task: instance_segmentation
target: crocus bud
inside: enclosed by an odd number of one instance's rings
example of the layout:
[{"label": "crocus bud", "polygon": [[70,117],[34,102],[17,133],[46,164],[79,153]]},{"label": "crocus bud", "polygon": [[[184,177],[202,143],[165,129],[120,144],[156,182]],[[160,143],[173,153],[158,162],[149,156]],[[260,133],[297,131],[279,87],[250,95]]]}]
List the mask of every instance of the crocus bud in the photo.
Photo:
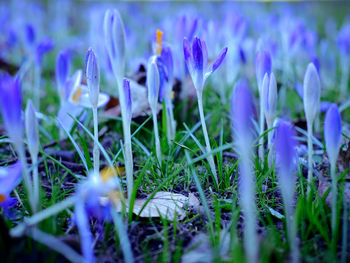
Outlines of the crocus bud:
[{"label": "crocus bud", "polygon": [[60,98],[61,102],[65,100],[66,96],[65,87],[66,80],[68,79],[69,73],[69,63],[67,54],[65,51],[61,51],[58,55],[56,61],[56,80],[58,87],[58,91]]},{"label": "crocus bud", "polygon": [[125,64],[125,46],[126,46],[124,25],[119,13],[116,9],[111,10],[107,10],[105,14],[104,21],[104,28],[105,42],[107,50],[111,63],[113,71],[117,78],[122,78],[124,74]]},{"label": "crocus bud", "polygon": [[249,141],[250,142],[252,138],[252,133],[254,128],[253,123],[254,110],[253,97],[250,90],[249,90],[247,81],[243,80],[239,80],[235,85],[232,97],[231,109],[232,115],[232,119],[233,129],[238,142],[242,142],[244,144]]},{"label": "crocus bud", "polygon": [[52,50],[54,46],[54,41],[48,38],[44,38],[38,45],[36,49],[36,63],[40,65],[41,65],[42,61],[42,59],[43,55]]},{"label": "crocus bud", "polygon": [[89,90],[89,95],[90,101],[93,107],[97,107],[98,103],[99,92],[100,74],[96,56],[95,55],[94,51],[90,48],[87,53],[86,57],[85,70],[86,77]]},{"label": "crocus bud", "polygon": [[268,123],[272,124],[274,117],[276,108],[277,98],[277,85],[275,77],[273,73],[270,74],[266,73],[263,79],[262,87],[263,95],[263,101],[264,111],[267,122]]},{"label": "crocus bud", "polygon": [[294,129],[290,123],[286,121],[280,120],[277,125],[276,130],[275,138],[276,142],[276,163],[278,164],[279,174],[284,174],[288,177],[295,167],[296,155],[296,142],[294,137],[295,135]]},{"label": "crocus bud", "polygon": [[29,150],[32,157],[37,156],[39,151],[39,139],[38,122],[36,116],[36,112],[31,100],[28,100],[27,106],[25,112],[25,127]]},{"label": "crocus bud", "polygon": [[123,85],[125,100],[126,110],[127,118],[130,122],[131,121],[132,115],[132,101],[131,96],[130,81],[128,79],[124,79],[123,84]]},{"label": "crocus bud", "polygon": [[335,164],[339,151],[340,147],[341,133],[341,117],[338,108],[335,104],[332,104],[328,110],[325,117],[324,128],[324,134],[326,146],[326,148],[329,159],[331,163]]},{"label": "crocus bud", "polygon": [[319,109],[320,95],[320,90],[321,86],[319,76],[317,71],[313,63],[309,63],[309,64],[306,71],[304,79],[303,91],[304,109],[307,122],[308,122],[312,123]]},{"label": "crocus bud", "polygon": [[11,77],[7,72],[0,78],[0,95],[2,118],[9,136],[13,141],[17,145],[22,143],[23,137],[23,124],[21,116],[22,106],[22,97],[20,85],[19,78],[15,78]]},{"label": "crocus bud", "polygon": [[148,61],[147,74],[146,79],[147,77],[148,96],[148,100],[151,107],[155,109],[157,104],[159,91],[160,81],[159,73],[157,65],[156,56],[152,56]]},{"label": "crocus bud", "polygon": [[268,73],[270,76],[271,70],[271,58],[269,52],[263,51],[259,51],[256,56],[255,65],[255,71],[258,85],[259,91],[260,93],[261,89],[262,83],[265,73]]}]

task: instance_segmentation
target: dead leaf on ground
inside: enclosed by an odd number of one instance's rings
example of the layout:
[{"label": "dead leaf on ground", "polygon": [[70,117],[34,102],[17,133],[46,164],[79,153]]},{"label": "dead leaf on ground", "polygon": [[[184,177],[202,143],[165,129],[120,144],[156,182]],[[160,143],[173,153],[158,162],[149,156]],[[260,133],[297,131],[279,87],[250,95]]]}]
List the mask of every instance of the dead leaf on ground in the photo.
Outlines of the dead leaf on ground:
[{"label": "dead leaf on ground", "polygon": [[[171,221],[175,219],[175,215],[178,220],[182,220],[186,214],[185,210],[186,206],[197,207],[199,206],[199,201],[193,194],[189,194],[189,198],[181,194],[172,193],[170,192],[160,191],[155,194],[153,198],[148,201],[148,198],[140,199],[136,199],[134,203],[133,212],[135,215],[139,215],[141,217],[162,217],[167,219]],[[120,196],[117,195],[113,196],[109,196],[114,204],[117,211],[120,212],[121,210],[120,200]],[[128,204],[125,210],[128,211]],[[128,202],[126,199],[126,205]],[[117,200],[113,200],[116,198]],[[144,209],[142,209],[144,205]],[[146,201],[147,203],[145,206]]]}]

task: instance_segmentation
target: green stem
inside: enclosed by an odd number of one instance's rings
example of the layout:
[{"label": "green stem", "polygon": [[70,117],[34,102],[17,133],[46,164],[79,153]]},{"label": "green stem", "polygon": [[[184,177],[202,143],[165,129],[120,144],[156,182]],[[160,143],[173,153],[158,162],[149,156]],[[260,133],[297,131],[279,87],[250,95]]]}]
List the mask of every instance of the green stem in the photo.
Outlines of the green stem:
[{"label": "green stem", "polygon": [[335,171],[335,163],[336,162],[332,161],[330,167],[331,178],[332,182],[331,189],[332,210],[332,216],[331,220],[332,234],[333,241],[335,242],[336,234],[336,223],[337,205],[337,183]]},{"label": "green stem", "polygon": [[35,211],[39,210],[40,193],[39,188],[39,178],[37,160],[37,156],[33,156],[35,155],[31,156],[33,168],[33,192],[34,206],[36,209]]},{"label": "green stem", "polygon": [[155,137],[156,153],[158,161],[161,167],[162,158],[161,154],[161,150],[159,136],[158,128],[157,117],[156,109],[152,109],[153,120],[153,124],[154,128]]},{"label": "green stem", "polygon": [[98,116],[97,107],[93,107],[92,110],[93,110],[93,114],[94,132],[94,139],[95,137],[94,144],[93,152],[94,166],[94,170],[95,174],[99,174],[99,170],[100,164],[99,165],[100,158],[100,154],[98,144],[98,139],[99,141],[98,134]]},{"label": "green stem", "polygon": [[264,161],[264,137],[262,136],[264,132],[264,120],[265,122],[264,115],[264,110],[262,100],[262,94],[260,97],[260,120],[259,118],[260,125],[259,138],[260,136],[259,143],[259,150],[258,148],[259,158],[260,160]]},{"label": "green stem", "polygon": [[127,184],[127,188],[128,200],[132,200],[131,199],[133,188],[133,159],[132,152],[131,137],[130,126],[130,122],[128,123],[123,124],[124,130],[125,139],[124,137],[125,158],[126,172]]},{"label": "green stem", "polygon": [[[203,109],[202,92],[198,91],[198,88],[197,90],[198,104],[198,108],[199,110],[201,123],[202,125],[203,133],[206,145],[206,149],[207,153],[210,153],[211,152],[211,148],[209,139],[206,125],[205,120]],[[214,159],[212,154],[210,154],[207,159],[208,161],[215,180],[217,185],[218,185],[218,180],[215,165]]]},{"label": "green stem", "polygon": [[312,121],[307,121],[307,132],[308,136],[307,140],[308,144],[308,180],[307,193],[311,192],[310,191],[311,184],[313,179],[312,165],[313,161],[312,159],[313,153],[312,134]]}]

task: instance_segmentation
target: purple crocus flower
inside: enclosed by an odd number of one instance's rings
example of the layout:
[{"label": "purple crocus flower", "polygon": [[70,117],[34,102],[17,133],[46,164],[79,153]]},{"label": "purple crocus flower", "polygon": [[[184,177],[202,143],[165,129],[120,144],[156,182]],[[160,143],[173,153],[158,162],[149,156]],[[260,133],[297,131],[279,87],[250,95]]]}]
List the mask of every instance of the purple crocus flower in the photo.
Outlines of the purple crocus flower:
[{"label": "purple crocus flower", "polygon": [[160,58],[164,66],[165,66],[169,82],[170,81],[173,79],[174,64],[173,66],[173,57],[171,48],[167,45],[163,45],[162,48],[162,50]]},{"label": "purple crocus flower", "polygon": [[276,162],[278,165],[278,169],[280,174],[286,175],[287,178],[283,178],[286,180],[290,180],[288,178],[290,174],[295,168],[296,154],[296,142],[294,138],[295,132],[292,126],[289,122],[281,120],[277,125],[275,137],[276,145]]},{"label": "purple crocus flower", "polygon": [[296,234],[295,225],[293,222],[293,206],[295,191],[295,182],[296,156],[297,158],[296,148],[295,133],[294,129],[290,123],[282,120],[278,122],[276,129],[276,162],[277,166],[278,178],[282,195],[284,206],[289,242],[291,249],[291,257],[295,259],[291,260],[294,262],[298,262],[298,249],[296,241]]},{"label": "purple crocus flower", "polygon": [[35,30],[33,26],[33,25],[28,23],[28,24],[25,25],[25,35],[26,43],[31,46],[34,45],[36,38]]},{"label": "purple crocus flower", "polygon": [[206,46],[205,42],[201,40],[197,37],[195,37],[191,46],[189,41],[185,38],[183,42],[184,53],[185,61],[195,87],[200,93],[203,90],[206,79],[220,66],[224,59],[226,55],[227,51],[227,47],[223,49],[219,55],[214,62],[208,65],[208,55]]},{"label": "purple crocus flower", "polygon": [[23,137],[23,122],[21,117],[22,105],[22,97],[20,85],[19,78],[15,78],[11,77],[8,73],[3,74],[5,75],[0,76],[0,89],[1,97],[0,95],[2,117],[7,131],[10,137],[13,141],[15,145],[22,143]]},{"label": "purple crocus flower", "polygon": [[54,48],[54,44],[53,40],[52,40],[48,38],[45,38],[37,45],[36,50],[36,61],[40,66],[42,62],[42,59],[43,55],[50,51]]},{"label": "purple crocus flower", "polygon": [[89,217],[97,218],[100,221],[109,221],[111,218],[110,210],[112,206],[111,200],[107,198],[107,194],[117,190],[117,187],[120,186],[117,178],[111,178],[104,181],[98,173],[91,172],[88,176],[88,179],[80,184],[77,189],[74,218],[78,228],[81,241],[82,252],[86,262],[91,263],[95,261],[93,250],[92,236],[89,224]]},{"label": "purple crocus flower", "polygon": [[347,55],[348,54],[350,53],[350,24],[348,23],[347,23],[343,25],[338,34],[337,41],[340,51]]},{"label": "purple crocus flower", "polygon": [[0,167],[0,207],[2,207],[7,215],[10,215],[8,209],[16,204],[16,199],[12,198],[10,194],[16,186],[17,186],[21,179],[22,167],[20,161],[17,161],[16,163],[9,167],[3,168],[5,167]]},{"label": "purple crocus flower", "polygon": [[235,87],[233,93],[231,102],[232,122],[236,147],[240,159],[239,166],[240,175],[239,178],[239,185],[240,201],[245,220],[244,233],[244,247],[247,254],[248,262],[257,262],[258,250],[257,246],[253,246],[250,244],[256,244],[257,240],[256,229],[256,215],[255,192],[255,185],[254,174],[251,168],[252,166],[253,144],[253,124],[252,120],[254,115],[253,97],[249,89],[246,81],[239,80]]},{"label": "purple crocus flower", "polygon": [[58,92],[60,97],[61,103],[64,101],[67,95],[65,91],[65,84],[69,76],[69,60],[68,55],[66,51],[61,51],[58,55],[56,61],[56,80],[58,87]]},{"label": "purple crocus flower", "polygon": [[[118,80],[122,81],[122,77],[124,76],[126,47],[125,32],[123,21],[119,13],[116,9],[111,10],[107,10],[105,14],[104,21],[104,27],[105,43],[109,58],[112,66],[113,72],[115,76]],[[118,83],[119,86],[123,83]]]},{"label": "purple crocus flower", "polygon": [[335,163],[339,152],[340,147],[341,135],[341,117],[338,108],[336,104],[332,104],[327,111],[325,118],[324,127],[324,134],[326,146],[327,153],[330,160],[333,164]]},{"label": "purple crocus flower", "polygon": [[254,110],[255,112],[253,101],[253,96],[251,92],[248,87],[248,81],[241,79],[235,85],[231,100],[232,102],[231,106],[233,130],[234,130],[236,136],[241,139],[238,139],[240,142],[242,138],[247,138],[247,135],[251,140],[253,129],[253,122],[252,122],[254,115]]},{"label": "purple crocus flower", "polygon": [[130,86],[130,81],[128,79],[124,79],[123,81],[123,85],[125,100],[126,110],[127,118],[130,122],[131,121],[132,115],[132,102]]},{"label": "purple crocus flower", "polygon": [[268,73],[270,76],[271,70],[271,57],[269,52],[265,51],[261,51],[256,54],[255,66],[255,70],[258,86],[259,92],[260,92],[262,84],[262,83],[265,73]]},{"label": "purple crocus flower", "polygon": [[165,95],[165,89],[167,85],[166,85],[169,80],[168,78],[167,71],[167,70],[160,57],[157,57],[157,65],[159,73],[159,101],[162,102]]}]

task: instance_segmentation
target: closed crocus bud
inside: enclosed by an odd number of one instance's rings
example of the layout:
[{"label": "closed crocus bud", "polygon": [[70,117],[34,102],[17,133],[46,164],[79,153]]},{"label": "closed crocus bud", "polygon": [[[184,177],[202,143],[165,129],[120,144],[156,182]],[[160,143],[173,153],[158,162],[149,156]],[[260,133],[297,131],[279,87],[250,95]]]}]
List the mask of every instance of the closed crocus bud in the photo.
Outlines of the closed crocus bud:
[{"label": "closed crocus bud", "polygon": [[148,92],[148,100],[151,107],[152,108],[156,108],[158,97],[159,92],[160,80],[159,73],[157,65],[156,56],[152,56],[149,60],[148,62],[147,71],[147,76],[146,76]]},{"label": "closed crocus bud", "polygon": [[330,160],[332,164],[335,164],[339,151],[340,147],[341,135],[341,117],[338,108],[335,104],[332,104],[328,110],[325,117],[324,128],[324,134],[327,153]]},{"label": "closed crocus bud", "polygon": [[20,85],[19,78],[15,78],[11,77],[7,72],[0,78],[0,95],[2,118],[9,136],[13,141],[17,145],[22,143],[23,137],[23,124],[21,116],[22,106],[22,97]]},{"label": "closed crocus bud", "polygon": [[67,54],[65,51],[61,51],[58,55],[56,61],[56,81],[58,86],[58,90],[61,101],[61,102],[65,100],[67,93],[66,95],[65,88],[65,84],[68,78],[69,74],[69,63]]},{"label": "closed crocus bud", "polygon": [[38,122],[36,117],[36,113],[35,109],[31,100],[28,100],[27,106],[25,112],[25,127],[29,150],[32,157],[32,158],[37,156],[39,151],[39,139]]},{"label": "closed crocus bud", "polygon": [[125,45],[126,47],[124,25],[121,17],[119,13],[116,9],[111,10],[107,10],[105,14],[104,21],[104,28],[105,42],[107,50],[111,63],[114,74],[119,78],[122,78],[124,74],[125,64]]},{"label": "closed crocus bud", "polygon": [[100,74],[96,56],[93,50],[90,48],[87,53],[86,58],[86,65],[85,70],[88,88],[89,88],[89,95],[90,101],[93,107],[97,107],[98,103],[99,92]]},{"label": "closed crocus bud", "polygon": [[130,122],[131,121],[132,115],[132,101],[131,96],[130,81],[128,79],[124,79],[123,81],[123,85],[125,100],[126,110],[127,118]]},{"label": "closed crocus bud", "polygon": [[[296,148],[295,133],[293,128],[291,124],[286,121],[280,120],[277,125],[276,130],[275,138],[276,142],[276,163],[278,164],[279,174],[288,175],[293,171],[295,167],[296,155]],[[287,180],[289,178],[283,178]]]},{"label": "closed crocus bud", "polygon": [[255,65],[255,71],[258,85],[259,91],[260,91],[265,73],[268,73],[270,76],[271,70],[271,57],[269,52],[265,51],[259,51],[256,56]]},{"label": "closed crocus bud", "polygon": [[274,117],[276,108],[277,98],[277,85],[275,77],[273,73],[270,74],[266,73],[263,79],[262,87],[263,93],[263,99],[264,111],[267,122],[269,125],[272,124]]},{"label": "closed crocus bud", "polygon": [[235,85],[231,104],[232,120],[233,127],[235,134],[238,138],[237,141],[241,141],[243,144],[248,140],[250,141],[252,137],[253,128],[254,106],[253,101],[253,97],[250,90],[249,90],[247,81],[243,80],[239,80]]},{"label": "closed crocus bud", "polygon": [[308,122],[312,123],[319,109],[320,96],[320,92],[321,86],[319,76],[317,71],[316,68],[313,63],[309,63],[304,78],[303,91],[304,109],[307,122]]}]

